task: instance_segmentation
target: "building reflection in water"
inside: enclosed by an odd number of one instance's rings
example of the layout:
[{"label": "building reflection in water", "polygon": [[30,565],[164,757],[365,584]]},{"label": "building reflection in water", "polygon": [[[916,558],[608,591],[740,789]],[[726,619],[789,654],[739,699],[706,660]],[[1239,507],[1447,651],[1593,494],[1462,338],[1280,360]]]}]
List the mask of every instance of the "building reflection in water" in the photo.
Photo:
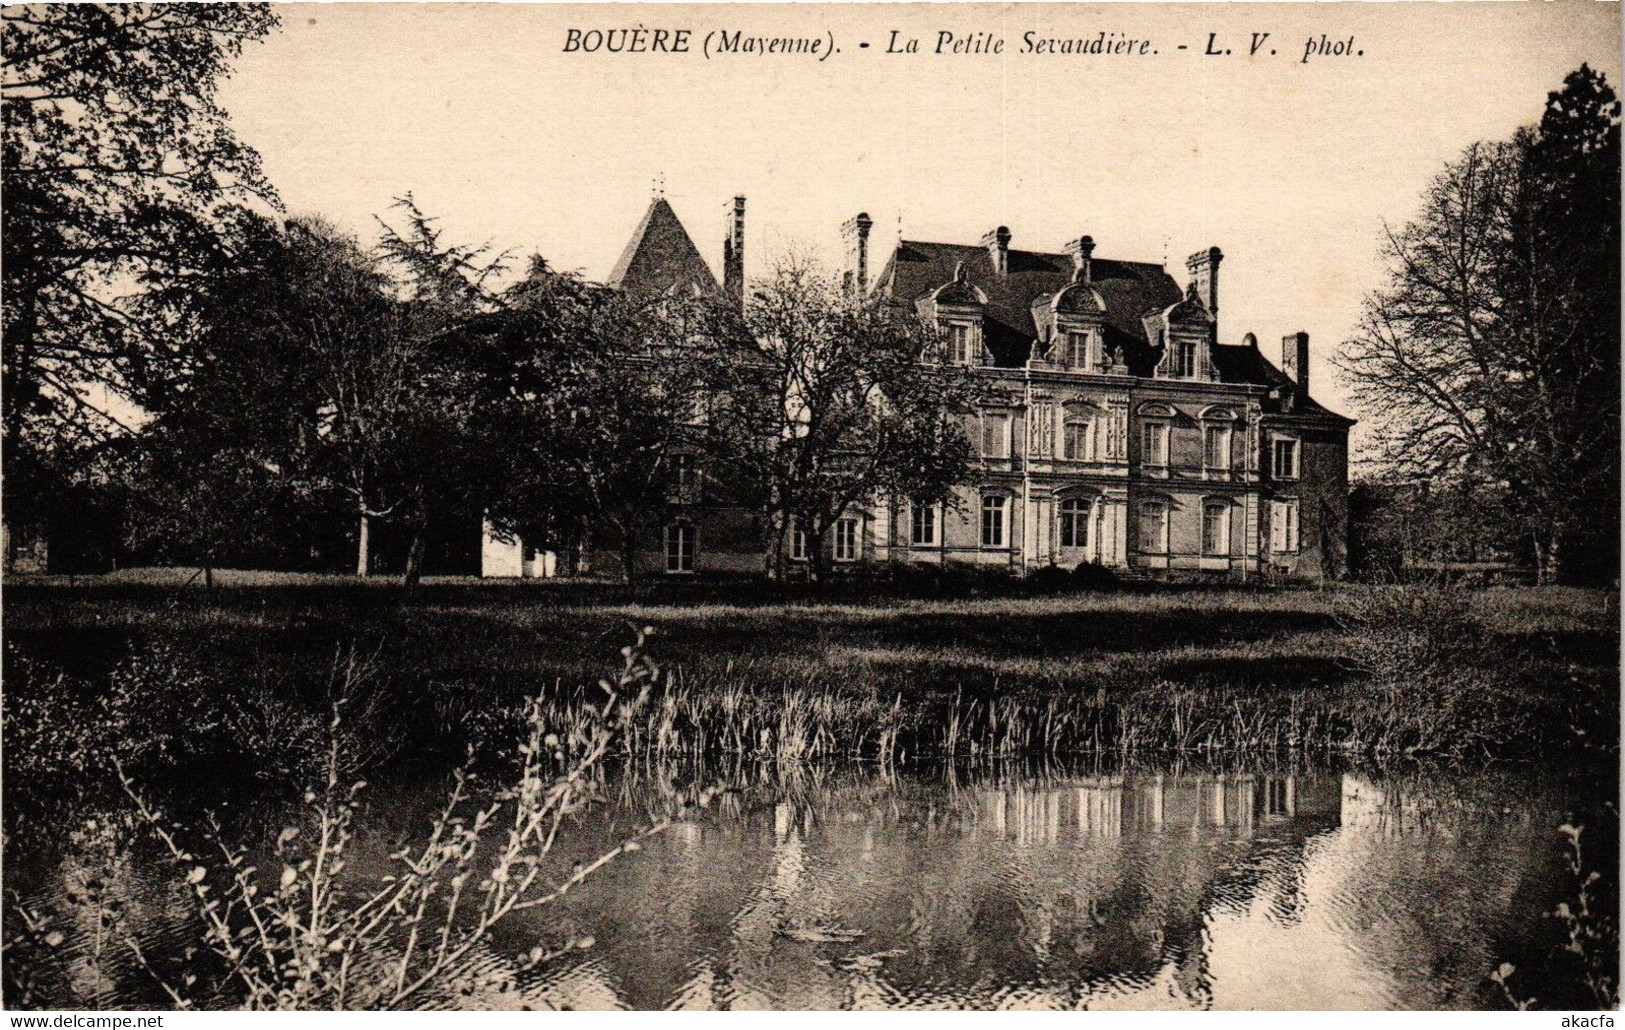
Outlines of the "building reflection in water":
[{"label": "building reflection in water", "polygon": [[[739,784],[700,814],[649,840],[640,853],[612,864],[559,904],[503,925],[448,1006],[573,1008],[1430,1008],[1487,1004],[1484,976],[1506,938],[1546,919],[1542,888],[1554,873],[1552,832],[1566,804],[1554,783],[1522,772],[1381,779],[1314,771],[902,778],[852,771]],[[602,853],[671,787],[652,777],[623,785],[619,802],[594,810],[560,845],[560,867]],[[160,919],[174,911],[170,870],[131,867],[120,887],[153,922],[143,933],[152,952],[189,938]],[[597,946],[529,972],[515,960],[534,945],[587,934]],[[421,812],[380,803],[372,839],[387,840]],[[379,856],[355,855],[357,868],[378,867]],[[57,871],[65,886],[78,873],[66,862]]]},{"label": "building reflection in water", "polygon": [[[726,822],[694,821],[679,827],[666,846],[697,865],[691,883],[710,900],[705,907],[729,912],[725,926],[672,925],[655,934],[686,955],[680,979],[656,994],[621,1000],[638,1007],[1207,1007],[1214,1004],[1208,927],[1224,913],[1245,912],[1257,893],[1301,894],[1305,842],[1338,828],[1344,792],[1339,777],[1231,773],[1117,775],[933,789],[919,784],[872,792],[859,789],[779,801]],[[633,876],[607,891],[617,898],[658,894],[674,885]],[[650,940],[646,925],[626,957],[647,967]],[[1274,917],[1292,919],[1294,904],[1275,897]],[[600,975],[617,978],[618,963],[607,956]]]},{"label": "building reflection in water", "polygon": [[[1214,827],[1249,833],[1261,826],[1292,820],[1299,815],[1298,776],[1259,776],[1244,774],[1174,777],[1159,774],[1140,777],[1129,783],[1121,776],[1098,777],[1059,787],[1036,788],[1023,785],[985,789],[977,792],[979,826],[1022,847],[1034,843],[1050,843],[1071,835],[1082,837],[1119,837],[1126,831]],[[1321,819],[1338,817],[1341,801],[1339,792],[1322,779],[1303,800],[1305,817]]]}]

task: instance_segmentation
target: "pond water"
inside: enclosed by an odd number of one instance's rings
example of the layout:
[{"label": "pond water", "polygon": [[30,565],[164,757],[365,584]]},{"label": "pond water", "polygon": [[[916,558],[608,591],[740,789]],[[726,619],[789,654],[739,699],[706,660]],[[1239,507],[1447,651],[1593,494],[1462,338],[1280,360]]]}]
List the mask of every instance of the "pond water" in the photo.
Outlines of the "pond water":
[{"label": "pond water", "polygon": [[[1520,965],[1523,992],[1556,1003],[1564,988],[1538,979],[1556,929],[1548,914],[1569,888],[1557,831],[1573,803],[1564,776],[1519,766],[1469,774],[1420,771],[1401,774],[1238,766],[1227,770],[1153,769],[1081,773],[988,770],[890,776],[859,769],[810,771],[793,778],[743,773],[713,802],[598,874],[561,904],[506,923],[474,965],[483,985],[439,1003],[491,1007],[690,1009],[1088,1008],[1093,1009],[1335,1009],[1504,1007],[1504,996],[1486,975],[1506,959]],[[174,955],[194,938],[170,866],[135,858],[120,863],[111,888],[126,902],[128,926],[151,954]],[[560,863],[598,853],[670,795],[666,777],[626,772],[569,836]],[[81,924],[57,989],[122,1005],[156,1002],[149,979],[112,945],[96,986]],[[421,825],[439,789],[399,790],[372,800],[372,873],[395,833]],[[69,853],[27,870],[34,905],[68,914],[62,891],[88,874],[86,857]],[[594,946],[522,973],[516,960],[534,945],[571,936],[592,935]],[[245,832],[273,836],[278,819],[245,819]]]}]

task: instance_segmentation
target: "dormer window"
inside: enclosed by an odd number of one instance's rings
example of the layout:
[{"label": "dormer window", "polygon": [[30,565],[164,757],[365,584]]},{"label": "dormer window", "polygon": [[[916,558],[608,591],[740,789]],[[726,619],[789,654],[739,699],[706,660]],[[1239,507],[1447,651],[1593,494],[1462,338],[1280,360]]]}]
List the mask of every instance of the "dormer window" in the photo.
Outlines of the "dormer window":
[{"label": "dormer window", "polygon": [[1088,364],[1089,342],[1089,333],[1085,331],[1074,330],[1067,334],[1065,362],[1068,367],[1079,369],[1086,368]]},{"label": "dormer window", "polygon": [[1173,371],[1174,376],[1178,378],[1192,379],[1196,377],[1197,353],[1197,343],[1187,340],[1182,340],[1175,343]]},{"label": "dormer window", "polygon": [[972,364],[972,353],[973,335],[971,326],[961,323],[952,323],[947,328],[947,339],[948,361],[952,364],[965,365]]}]

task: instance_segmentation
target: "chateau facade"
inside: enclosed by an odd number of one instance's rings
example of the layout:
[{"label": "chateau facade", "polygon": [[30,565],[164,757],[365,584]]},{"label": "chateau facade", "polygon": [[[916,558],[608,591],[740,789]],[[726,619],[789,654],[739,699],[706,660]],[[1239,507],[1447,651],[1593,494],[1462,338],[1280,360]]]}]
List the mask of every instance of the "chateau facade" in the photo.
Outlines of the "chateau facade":
[{"label": "chateau facade", "polygon": [[[843,225],[847,288],[868,301],[920,316],[941,329],[945,361],[966,365],[986,379],[986,401],[966,427],[980,455],[955,504],[924,507],[899,499],[847,514],[825,538],[830,568],[873,562],[967,563],[1008,569],[1012,574],[1091,563],[1133,574],[1161,577],[1321,579],[1341,576],[1346,564],[1348,434],[1352,421],[1325,408],[1312,398],[1308,334],[1299,331],[1282,339],[1279,364],[1269,361],[1250,332],[1235,344],[1222,343],[1218,325],[1221,249],[1200,250],[1187,260],[1184,287],[1160,264],[1104,259],[1086,234],[1056,252],[1017,250],[1004,226],[967,245],[899,239],[889,256],[871,253],[872,219],[861,213]],[[724,245],[724,284],[720,286],[663,198],[653,202],[609,283],[628,290],[692,288],[736,299],[743,293],[744,198],[734,199]],[[662,535],[640,547],[640,566],[672,573],[761,570],[765,564],[757,516],[693,495],[677,496]],[[523,575],[529,566],[521,541],[518,559],[488,538],[485,574]],[[804,559],[805,538],[792,533],[790,559]]]}]

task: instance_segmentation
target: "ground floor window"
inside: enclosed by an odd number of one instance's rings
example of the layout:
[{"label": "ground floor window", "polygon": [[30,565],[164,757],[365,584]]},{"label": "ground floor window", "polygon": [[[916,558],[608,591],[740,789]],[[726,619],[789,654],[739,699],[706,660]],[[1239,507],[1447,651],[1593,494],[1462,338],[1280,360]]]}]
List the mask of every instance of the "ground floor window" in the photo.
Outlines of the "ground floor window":
[{"label": "ground floor window", "polygon": [[937,546],[937,512],[934,506],[916,503],[912,505],[910,542],[914,546]]},{"label": "ground floor window", "polygon": [[808,540],[806,531],[798,527],[793,527],[791,531],[791,539],[790,556],[793,561],[805,561],[808,557]]},{"label": "ground floor window", "polygon": [[835,525],[834,556],[836,561],[850,562],[859,559],[858,519],[854,518],[840,518]]},{"label": "ground floor window", "polygon": [[1202,540],[1202,554],[1210,556],[1221,556],[1229,554],[1229,504],[1222,501],[1212,501],[1204,504],[1203,511]]},{"label": "ground floor window", "polygon": [[666,569],[667,573],[688,573],[694,571],[697,539],[695,527],[685,523],[675,523],[667,526],[665,535]]},{"label": "ground floor window", "polygon": [[1297,499],[1271,500],[1270,534],[1271,550],[1277,553],[1291,553],[1299,551],[1299,503]]},{"label": "ground floor window", "polygon": [[1088,546],[1088,539],[1090,506],[1086,500],[1079,498],[1069,498],[1062,502],[1060,513],[1061,546],[1067,548],[1083,548]]},{"label": "ground floor window", "polygon": [[1161,554],[1167,551],[1168,506],[1164,501],[1142,501],[1138,507],[1139,521],[1139,550],[1145,553]]},{"label": "ground floor window", "polygon": [[1006,535],[1006,517],[1008,498],[1001,495],[988,495],[983,498],[981,509],[981,543],[984,548],[1001,548],[1007,546]]}]

